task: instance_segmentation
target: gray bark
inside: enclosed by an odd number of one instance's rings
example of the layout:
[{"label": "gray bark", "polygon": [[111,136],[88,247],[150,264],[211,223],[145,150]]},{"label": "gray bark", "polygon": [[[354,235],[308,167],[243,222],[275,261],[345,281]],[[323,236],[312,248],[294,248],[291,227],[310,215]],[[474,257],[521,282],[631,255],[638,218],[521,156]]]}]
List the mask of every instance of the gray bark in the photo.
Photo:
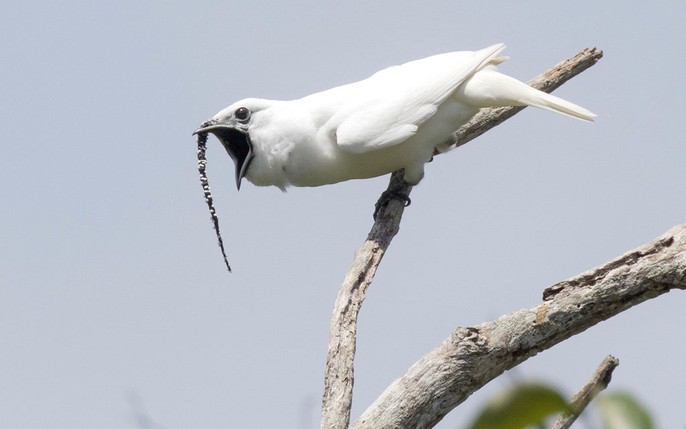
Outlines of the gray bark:
[{"label": "gray bark", "polygon": [[572,412],[563,414],[557,417],[550,429],[568,429],[575,422],[578,417],[596,396],[609,385],[613,371],[619,364],[619,360],[612,356],[607,356],[601,363],[594,373],[592,377],[571,400],[570,404]]},{"label": "gray bark", "polygon": [[535,307],[515,312],[488,323],[466,328],[458,327],[442,344],[419,360],[403,375],[389,386],[351,427],[356,429],[431,428],[475,391],[508,369],[576,334],[631,307],[675,289],[686,289],[686,224],[673,228],[655,240],[599,267],[548,288],[544,291],[545,301]]}]

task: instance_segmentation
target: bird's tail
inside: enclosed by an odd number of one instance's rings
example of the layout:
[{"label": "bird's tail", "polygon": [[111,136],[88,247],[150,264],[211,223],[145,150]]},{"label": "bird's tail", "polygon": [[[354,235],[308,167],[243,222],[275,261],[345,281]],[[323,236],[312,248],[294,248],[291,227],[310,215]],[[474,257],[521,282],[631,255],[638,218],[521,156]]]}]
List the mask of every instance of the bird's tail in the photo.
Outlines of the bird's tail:
[{"label": "bird's tail", "polygon": [[590,111],[575,104],[533,88],[518,80],[500,73],[493,69],[484,69],[473,75],[461,88],[460,98],[464,97],[464,101],[471,105],[479,107],[522,106],[533,106],[586,121],[592,121],[596,115]]}]

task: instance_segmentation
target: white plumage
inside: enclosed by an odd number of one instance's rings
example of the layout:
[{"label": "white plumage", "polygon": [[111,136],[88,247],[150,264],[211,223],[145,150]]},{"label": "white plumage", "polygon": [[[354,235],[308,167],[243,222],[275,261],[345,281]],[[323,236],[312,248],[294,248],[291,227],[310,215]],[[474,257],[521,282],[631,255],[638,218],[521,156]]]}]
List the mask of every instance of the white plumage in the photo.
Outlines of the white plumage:
[{"label": "white plumage", "polygon": [[243,177],[258,186],[272,185],[284,189],[288,186],[318,186],[353,179],[361,179],[383,175],[404,168],[406,182],[417,184],[424,175],[424,164],[430,160],[437,148],[445,148],[454,142],[454,132],[484,107],[530,105],[591,122],[595,115],[582,107],[537,90],[496,70],[496,65],[508,58],[497,56],[506,47],[501,43],[481,50],[456,52],[437,55],[381,70],[364,80],[317,93],[293,101],[277,101],[249,98],[235,103],[219,112],[195,132],[211,132],[217,137],[236,163],[236,180],[239,187]]}]

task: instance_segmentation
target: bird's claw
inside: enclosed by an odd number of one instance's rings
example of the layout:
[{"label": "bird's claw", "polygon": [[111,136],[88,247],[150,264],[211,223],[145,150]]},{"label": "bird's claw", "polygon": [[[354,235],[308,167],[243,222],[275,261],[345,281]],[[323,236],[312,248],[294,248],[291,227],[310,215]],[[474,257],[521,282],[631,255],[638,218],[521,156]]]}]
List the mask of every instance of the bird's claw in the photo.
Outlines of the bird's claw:
[{"label": "bird's claw", "polygon": [[401,191],[397,189],[388,189],[382,193],[379,199],[375,205],[375,210],[373,214],[374,220],[376,220],[380,211],[384,208],[389,204],[391,200],[396,199],[404,202],[404,206],[406,207],[410,205],[411,201],[410,197]]}]

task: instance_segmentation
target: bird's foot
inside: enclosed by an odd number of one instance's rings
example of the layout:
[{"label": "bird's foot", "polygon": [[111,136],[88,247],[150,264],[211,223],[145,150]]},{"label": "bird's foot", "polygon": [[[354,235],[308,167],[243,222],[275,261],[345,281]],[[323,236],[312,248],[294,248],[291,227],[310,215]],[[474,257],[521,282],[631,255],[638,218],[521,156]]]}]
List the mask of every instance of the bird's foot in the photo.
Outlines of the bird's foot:
[{"label": "bird's foot", "polygon": [[403,192],[402,189],[396,188],[390,188],[383,192],[378,200],[375,205],[375,210],[373,216],[375,221],[380,211],[388,205],[390,201],[396,199],[404,202],[405,208],[411,204],[411,198]]}]

